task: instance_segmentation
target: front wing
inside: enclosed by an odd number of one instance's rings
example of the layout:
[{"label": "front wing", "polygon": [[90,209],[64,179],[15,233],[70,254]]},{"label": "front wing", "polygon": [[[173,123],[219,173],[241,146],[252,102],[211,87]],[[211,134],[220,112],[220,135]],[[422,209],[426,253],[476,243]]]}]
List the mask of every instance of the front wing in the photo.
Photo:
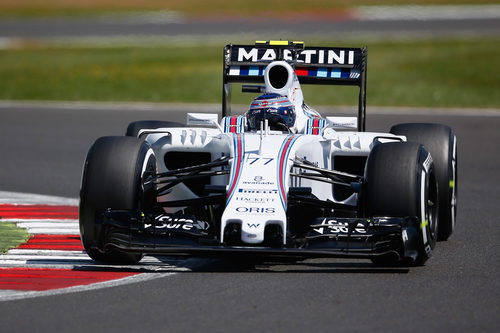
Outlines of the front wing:
[{"label": "front wing", "polygon": [[211,230],[211,226],[206,222],[197,220],[192,216],[186,216],[162,213],[146,215],[138,211],[109,209],[101,214],[96,225],[97,231],[103,241],[98,247],[101,251],[116,249],[127,252],[169,255],[187,255],[208,257],[247,256],[278,258],[292,257],[299,259],[328,257],[337,258],[372,258],[389,256],[405,260],[416,261],[421,240],[418,236],[419,220],[415,217],[339,218],[335,217],[318,218],[314,224],[310,225],[307,234],[299,238],[287,238],[287,244],[278,246],[271,244],[256,246],[244,244],[219,243],[217,237],[218,231]]}]

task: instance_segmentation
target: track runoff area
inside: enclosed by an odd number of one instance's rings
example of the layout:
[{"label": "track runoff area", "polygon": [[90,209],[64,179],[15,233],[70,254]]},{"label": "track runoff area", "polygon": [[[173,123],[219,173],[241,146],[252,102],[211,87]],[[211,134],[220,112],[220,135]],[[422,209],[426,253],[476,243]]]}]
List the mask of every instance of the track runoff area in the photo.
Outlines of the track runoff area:
[{"label": "track runoff area", "polygon": [[174,259],[166,257],[146,257],[136,266],[101,265],[90,259],[85,252],[80,240],[79,232],[77,200],[56,197],[4,192],[0,192],[0,223],[13,222],[19,227],[27,229],[30,235],[30,239],[0,256],[0,301],[96,289],[147,280],[166,276],[181,271],[191,270],[199,260],[189,259]]}]

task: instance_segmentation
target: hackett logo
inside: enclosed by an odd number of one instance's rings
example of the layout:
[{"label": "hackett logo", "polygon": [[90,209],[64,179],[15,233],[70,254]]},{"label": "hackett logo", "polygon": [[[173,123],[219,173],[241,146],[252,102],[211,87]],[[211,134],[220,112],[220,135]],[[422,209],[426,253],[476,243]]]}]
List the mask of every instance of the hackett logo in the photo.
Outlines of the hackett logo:
[{"label": "hackett logo", "polygon": [[[297,61],[300,63],[309,64],[347,65],[354,65],[354,50],[332,50],[320,49],[318,50],[303,50],[298,53],[298,57]],[[259,49],[255,48],[246,48],[240,47],[238,50],[237,61],[240,62],[250,61],[248,62],[267,61],[274,61],[277,57],[274,49],[267,49],[261,54],[259,54]],[[291,51],[285,49],[283,53],[283,57],[285,61],[289,61],[293,60]]]}]

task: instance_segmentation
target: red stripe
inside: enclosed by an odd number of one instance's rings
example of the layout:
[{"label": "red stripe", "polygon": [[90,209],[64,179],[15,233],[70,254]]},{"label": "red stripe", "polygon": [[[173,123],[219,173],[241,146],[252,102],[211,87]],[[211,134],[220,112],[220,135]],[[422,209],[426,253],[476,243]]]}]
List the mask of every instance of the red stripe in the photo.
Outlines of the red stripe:
[{"label": "red stripe", "polygon": [[[15,290],[38,291],[57,289],[90,284],[123,278],[135,275],[140,273],[134,272],[100,271],[89,271],[69,269],[21,268],[10,268],[0,267],[0,290]],[[0,218],[6,219],[78,219],[78,207],[74,206],[58,205],[22,205],[0,204]],[[23,249],[59,250],[72,251],[84,251],[80,239],[78,235],[32,235],[26,243],[20,245],[18,248]]]},{"label": "red stripe", "polygon": [[315,118],[313,121],[313,135],[318,135],[319,133],[319,128],[318,130],[319,124],[319,119]]},{"label": "red stripe", "polygon": [[296,75],[299,76],[308,76],[308,69],[306,68],[296,68],[295,71]]},{"label": "red stripe", "polygon": [[23,249],[30,249],[53,250],[80,251],[84,250],[79,235],[33,235],[27,242],[22,244],[17,247]]},{"label": "red stripe", "polygon": [[237,131],[236,124],[237,126],[237,121],[236,117],[231,117],[230,122],[231,125],[230,130],[231,133],[236,133]]},{"label": "red stripe", "polygon": [[123,278],[139,274],[135,272],[118,272],[96,271],[82,271],[70,269],[54,269],[32,268],[0,268],[0,289],[21,290],[28,290],[39,291],[64,288],[80,285],[86,285],[94,283]]},{"label": "red stripe", "polygon": [[13,218],[24,219],[78,219],[78,206],[54,205],[22,205],[0,204],[0,218],[5,219]]}]

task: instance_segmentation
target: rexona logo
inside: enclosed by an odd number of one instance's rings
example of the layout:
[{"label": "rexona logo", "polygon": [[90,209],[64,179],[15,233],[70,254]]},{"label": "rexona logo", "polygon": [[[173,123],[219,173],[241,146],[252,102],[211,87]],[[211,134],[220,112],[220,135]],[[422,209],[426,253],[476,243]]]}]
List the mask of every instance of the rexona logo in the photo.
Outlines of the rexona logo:
[{"label": "rexona logo", "polygon": [[153,226],[152,224],[145,224],[145,228],[149,228],[153,227],[156,229],[167,229],[182,230],[191,231],[194,227],[194,225],[190,223],[166,223],[164,224],[157,224]]},{"label": "rexona logo", "polygon": [[181,217],[180,218],[167,215],[161,215],[155,218],[156,222],[155,225],[151,224],[144,224],[145,228],[150,228],[152,227],[156,229],[165,229],[184,230],[189,231],[193,229],[195,221],[189,218]]},{"label": "rexona logo", "polygon": [[[309,64],[325,64],[332,65],[336,64],[341,65],[354,65],[355,50],[327,49],[307,49],[299,52],[297,61],[300,63]],[[277,56],[274,49],[265,49],[265,50],[254,48],[247,48],[241,47],[237,49],[237,62],[243,62],[247,61],[251,62],[266,61],[271,61],[275,60]],[[284,59],[286,61],[292,60],[292,54],[290,50],[285,49],[283,53]]]},{"label": "rexona logo", "polygon": [[[339,221],[332,219],[328,220],[324,219],[321,224],[321,228],[312,229],[320,234],[349,234],[349,225],[347,222]],[[352,231],[353,233],[362,234],[366,234],[366,230],[362,223],[357,223],[356,227]]]},{"label": "rexona logo", "polygon": [[275,213],[275,208],[271,207],[245,207],[241,206],[243,207],[237,207],[236,210],[238,213],[257,214],[271,214]]}]

